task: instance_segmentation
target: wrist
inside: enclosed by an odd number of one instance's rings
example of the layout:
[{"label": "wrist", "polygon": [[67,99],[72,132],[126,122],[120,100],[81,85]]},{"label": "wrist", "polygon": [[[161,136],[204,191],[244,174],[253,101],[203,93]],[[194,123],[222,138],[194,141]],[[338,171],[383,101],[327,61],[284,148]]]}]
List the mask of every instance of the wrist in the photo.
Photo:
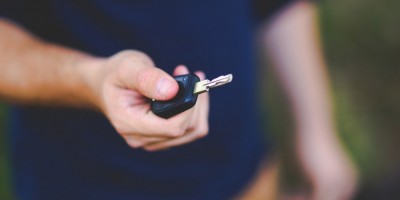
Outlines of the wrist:
[{"label": "wrist", "polygon": [[76,86],[75,85],[76,90],[76,94],[82,106],[97,110],[101,110],[100,90],[101,84],[101,73],[100,73],[106,59],[98,57],[87,55],[81,55],[77,56],[73,62],[76,68],[80,80]]}]

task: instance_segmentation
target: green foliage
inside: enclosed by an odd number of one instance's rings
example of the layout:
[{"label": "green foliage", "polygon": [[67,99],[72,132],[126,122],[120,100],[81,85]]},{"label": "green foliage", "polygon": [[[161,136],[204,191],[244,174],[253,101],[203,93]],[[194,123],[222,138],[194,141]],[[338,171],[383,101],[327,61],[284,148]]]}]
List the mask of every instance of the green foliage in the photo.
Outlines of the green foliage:
[{"label": "green foliage", "polygon": [[375,1],[371,0],[327,0],[320,3],[321,22],[326,53],[331,72],[333,77],[338,120],[340,131],[344,140],[363,173],[363,179],[372,182],[383,172],[390,170],[390,166],[398,168],[390,163],[400,160],[394,152],[398,149],[400,126],[398,122],[400,115],[400,93],[398,92],[400,68],[400,58],[400,26],[398,25],[400,1],[394,0]]},{"label": "green foliage", "polygon": [[[399,169],[400,157],[396,154],[399,150],[400,133],[400,104],[399,79],[400,69],[400,27],[397,19],[400,19],[400,1],[394,0],[375,1],[371,0],[324,0],[319,2],[321,28],[324,48],[328,66],[331,75],[336,118],[339,135],[344,146],[360,170],[362,183],[360,193],[365,193],[368,188],[374,188],[381,183],[381,177],[390,177],[392,172]],[[295,187],[304,187],[304,180],[298,170],[298,165],[293,154],[293,135],[288,114],[287,105],[283,100],[282,96],[273,77],[268,77],[269,92],[267,100],[270,105],[268,109],[272,114],[272,132],[278,141],[283,161],[283,187],[290,192]]]},{"label": "green foliage", "polygon": [[8,156],[6,153],[7,145],[5,129],[6,118],[5,116],[6,112],[6,108],[5,106],[0,104],[0,199],[3,199],[8,200],[12,199],[12,190],[10,178],[10,171],[9,167]]}]

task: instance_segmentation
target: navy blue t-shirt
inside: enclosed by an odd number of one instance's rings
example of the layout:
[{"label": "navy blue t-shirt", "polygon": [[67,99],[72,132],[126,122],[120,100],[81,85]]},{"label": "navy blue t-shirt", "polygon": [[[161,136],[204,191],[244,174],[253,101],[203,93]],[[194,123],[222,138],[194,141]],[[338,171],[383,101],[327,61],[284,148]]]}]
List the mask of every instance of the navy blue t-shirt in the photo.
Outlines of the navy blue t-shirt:
[{"label": "navy blue t-shirt", "polygon": [[[255,1],[243,0],[174,0],[170,1],[156,0],[87,0],[51,0],[41,1],[16,0],[0,3],[0,14],[11,19],[45,40],[64,45],[100,56],[109,56],[125,49],[136,49],[147,53],[159,67],[168,72],[172,72],[173,68],[179,64],[185,64],[192,70],[202,70],[211,78],[230,73],[234,75],[234,81],[227,86],[210,92],[211,99],[209,124],[210,128],[209,135],[205,138],[189,144],[159,152],[149,152],[130,148],[115,131],[103,115],[92,111],[66,108],[56,108],[32,106],[12,106],[10,114],[10,133],[12,161],[17,197],[23,199],[206,199],[225,199],[236,195],[243,190],[252,178],[265,154],[270,149],[263,138],[259,122],[256,93],[256,67],[253,41],[256,24],[260,20],[257,16],[270,14],[278,5],[282,5],[285,1],[261,1],[257,6]],[[256,8],[264,8],[268,9],[258,9],[261,15],[255,13]]]}]

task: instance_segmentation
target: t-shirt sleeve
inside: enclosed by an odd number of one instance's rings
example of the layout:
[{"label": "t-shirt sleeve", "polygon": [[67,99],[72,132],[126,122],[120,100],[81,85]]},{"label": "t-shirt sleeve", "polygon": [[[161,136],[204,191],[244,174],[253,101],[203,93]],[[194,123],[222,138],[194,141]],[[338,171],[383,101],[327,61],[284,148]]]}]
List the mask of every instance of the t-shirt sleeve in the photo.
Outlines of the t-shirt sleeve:
[{"label": "t-shirt sleeve", "polygon": [[19,13],[23,11],[17,10],[17,7],[18,3],[22,3],[20,1],[4,0],[0,0],[0,17],[9,18],[10,18],[14,19]]}]

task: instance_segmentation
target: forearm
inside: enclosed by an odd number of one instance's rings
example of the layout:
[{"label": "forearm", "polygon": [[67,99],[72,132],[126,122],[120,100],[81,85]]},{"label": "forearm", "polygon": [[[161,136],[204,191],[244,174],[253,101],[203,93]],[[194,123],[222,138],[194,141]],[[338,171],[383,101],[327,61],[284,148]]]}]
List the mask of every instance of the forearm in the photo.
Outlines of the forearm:
[{"label": "forearm", "polygon": [[[332,128],[332,114],[331,101],[329,95],[329,84],[325,64],[322,57],[319,42],[316,19],[316,9],[312,4],[306,3],[296,3],[300,5],[293,6],[280,15],[268,28],[265,35],[266,43],[275,70],[285,90],[292,108],[296,125],[298,129],[302,130],[313,129],[317,128],[322,129]],[[326,130],[321,130],[320,134],[312,137],[327,137]],[[306,134],[306,131],[301,131]]]},{"label": "forearm", "polygon": [[[42,41],[16,26],[0,19],[0,97],[9,101],[32,104],[77,106],[82,107],[91,107],[103,113],[110,121],[117,131],[131,147],[136,148],[142,147],[150,151],[160,150],[188,143],[205,136],[208,131],[208,97],[206,93],[198,99],[194,108],[168,119],[161,118],[155,115],[151,110],[149,99],[164,101],[171,99],[178,93],[179,86],[172,76],[155,66],[151,58],[141,51],[127,50],[119,52],[109,58],[97,58],[81,52],[76,51]],[[189,73],[188,69],[184,66],[177,66],[174,72],[175,76]],[[201,71],[196,74],[204,80],[204,75]]]},{"label": "forearm", "polygon": [[35,37],[13,23],[0,19],[0,97],[8,101],[32,104],[30,103],[53,105],[93,106],[93,95],[90,89],[93,70],[100,61],[92,56],[73,50],[45,42]]},{"label": "forearm", "polygon": [[350,199],[356,185],[356,174],[354,169],[342,149],[336,134],[333,117],[330,95],[330,87],[325,64],[323,59],[319,42],[318,28],[316,20],[317,14],[315,6],[310,3],[299,1],[290,6],[273,21],[269,26],[265,34],[266,44],[271,56],[274,68],[280,80],[289,99],[294,116],[296,128],[296,152],[305,171],[313,186],[313,190],[312,199],[327,199],[325,200]]}]

